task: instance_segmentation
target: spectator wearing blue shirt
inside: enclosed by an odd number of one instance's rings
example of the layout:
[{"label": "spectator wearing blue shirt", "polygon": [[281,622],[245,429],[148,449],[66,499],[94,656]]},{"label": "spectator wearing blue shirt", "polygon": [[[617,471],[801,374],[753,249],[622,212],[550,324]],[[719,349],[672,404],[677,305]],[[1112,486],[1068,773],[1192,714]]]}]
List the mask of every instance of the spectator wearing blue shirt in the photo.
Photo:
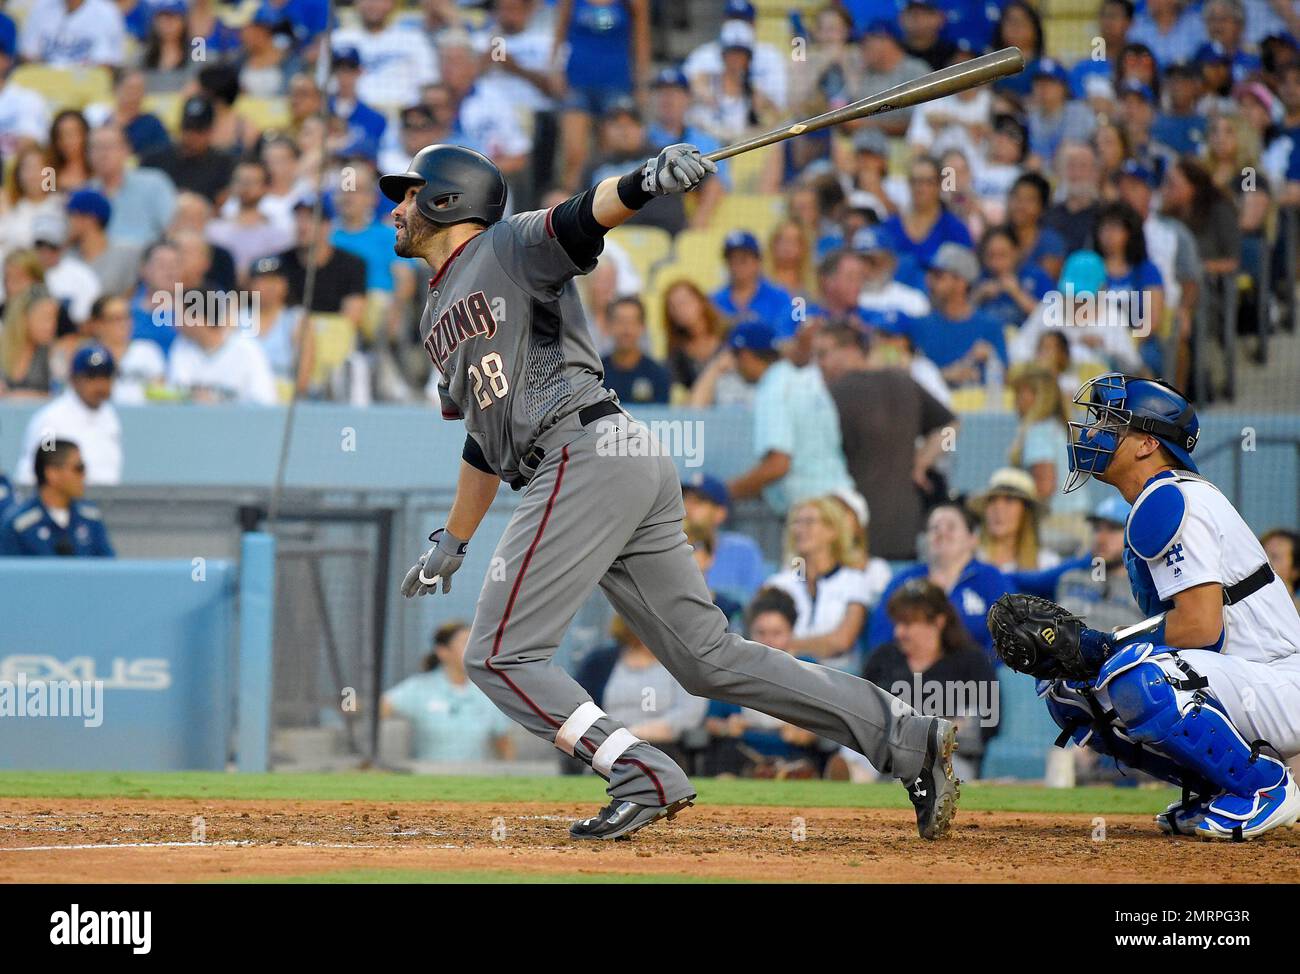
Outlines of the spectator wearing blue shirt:
[{"label": "spectator wearing blue shirt", "polygon": [[1148,257],[1145,234],[1140,216],[1131,206],[1121,202],[1106,204],[1099,210],[1094,234],[1098,250],[1105,264],[1106,275],[1099,297],[1109,296],[1108,307],[1115,308],[1128,325],[1145,333],[1146,339],[1141,343],[1140,352],[1144,361],[1157,375],[1161,374],[1162,354],[1156,333],[1158,324],[1162,321],[1165,305],[1164,281],[1160,271]]},{"label": "spectator wearing blue shirt", "polygon": [[907,173],[911,199],[907,210],[890,216],[879,229],[900,261],[896,278],[909,286],[920,288],[924,286],[924,273],[940,247],[946,243],[956,243],[968,248],[974,246],[966,225],[943,205],[941,195],[941,174],[938,162],[926,156],[913,161]]},{"label": "spectator wearing blue shirt", "polygon": [[361,156],[372,161],[376,159],[388,125],[385,116],[361,101],[357,93],[357,84],[361,74],[361,57],[354,46],[344,46],[333,52],[332,66],[335,89],[328,99],[329,116],[342,120],[346,126],[346,139],[337,151],[340,156]]},{"label": "spectator wearing blue shirt", "polygon": [[11,508],[0,527],[0,557],[40,556],[114,557],[114,552],[98,508],[83,501],[86,485],[86,467],[79,448],[72,441],[57,439],[51,443],[38,446],[33,459],[37,490],[30,499]]},{"label": "spectator wearing blue shirt", "polygon": [[[670,67],[660,71],[653,81],[650,120],[647,126],[647,138],[650,146],[665,146],[680,143],[693,144],[705,153],[721,148],[720,142],[708,132],[688,122],[688,114],[693,102],[688,78],[680,68]],[[718,164],[718,173],[703,183],[696,192],[696,206],[691,218],[692,227],[708,227],[712,215],[731,184],[729,164],[724,161]]]},{"label": "spectator wearing blue shirt", "polygon": [[996,51],[1009,46],[1018,47],[1023,53],[1027,67],[1020,73],[1001,79],[994,83],[994,92],[1010,94],[1021,101],[1029,96],[1032,83],[1032,74],[1035,62],[1045,54],[1044,31],[1041,18],[1034,5],[1024,0],[1012,0],[1004,6],[990,46]]},{"label": "spectator wearing blue shirt", "polygon": [[815,366],[801,368],[780,357],[776,347],[777,337],[771,326],[755,321],[737,326],[730,335],[729,344],[738,374],[754,388],[753,453],[759,459],[750,469],[727,484],[732,499],[741,499],[762,494],[770,509],[783,517],[793,505],[805,499],[827,495],[852,486],[842,446],[838,412]]},{"label": "spectator wearing blue shirt", "polygon": [[1165,88],[1168,99],[1168,109],[1158,114],[1151,128],[1151,137],[1154,142],[1167,147],[1176,155],[1200,154],[1206,141],[1208,120],[1196,110],[1200,93],[1200,73],[1196,65],[1182,64],[1169,67],[1165,73]]},{"label": "spectator wearing blue shirt", "polygon": [[1245,49],[1247,45],[1245,36],[1246,18],[1242,0],[1207,0],[1202,7],[1203,20],[1209,40],[1197,53],[1196,60],[1201,60],[1212,52],[1214,56],[1225,58],[1230,65],[1234,82],[1242,81],[1259,72],[1263,64],[1257,53]]},{"label": "spectator wearing blue shirt", "polygon": [[972,300],[978,311],[997,320],[1004,327],[1019,328],[1049,290],[1053,290],[1054,282],[1038,265],[1021,261],[1015,233],[1008,225],[988,229],[980,242],[979,255],[983,274],[972,291]]},{"label": "spectator wearing blue shirt", "polygon": [[762,323],[770,328],[779,342],[793,338],[799,324],[791,295],[764,278],[760,244],[754,234],[745,230],[737,230],[728,234],[724,241],[723,253],[728,272],[728,283],[711,297],[713,303],[734,327],[749,323]]},{"label": "spectator wearing blue shirt", "polygon": [[366,266],[366,290],[391,294],[395,287],[394,273],[408,273],[406,264],[393,254],[394,228],[376,218],[377,190],[376,173],[370,164],[359,160],[353,160],[350,177],[334,196],[334,206],[337,216],[336,225],[330,236],[332,246],[362,259]]},{"label": "spectator wearing blue shirt", "polygon": [[1185,0],[1147,0],[1146,10],[1135,17],[1127,35],[1129,41],[1144,44],[1150,49],[1158,63],[1163,66],[1194,59],[1198,49],[1210,39],[1201,18]]},{"label": "spectator wearing blue shirt", "polygon": [[1064,67],[1058,60],[1043,57],[1034,64],[1028,118],[1029,147],[1031,158],[1036,158],[1036,167],[1049,170],[1062,140],[1087,141],[1095,130],[1095,113],[1084,101],[1070,101],[1069,79]]},{"label": "spectator wearing blue shirt", "polygon": [[145,339],[155,341],[163,352],[167,353],[176,337],[176,319],[173,312],[174,290],[180,279],[180,260],[176,245],[166,241],[159,241],[150,247],[145,255],[138,284],[131,298],[132,340]]},{"label": "spectator wearing blue shirt", "polygon": [[911,579],[926,578],[944,591],[973,640],[993,660],[992,640],[986,623],[988,609],[996,599],[1010,590],[1007,577],[995,567],[974,559],[979,541],[977,531],[978,521],[970,511],[957,503],[944,503],[932,510],[927,520],[925,539],[926,562],[897,572],[881,596],[876,612],[872,613],[867,632],[868,651],[893,639],[893,624],[883,607],[888,606],[893,595]]},{"label": "spectator wearing blue shirt", "polygon": [[[1134,5],[1132,0],[1102,0],[1098,16],[1098,32],[1102,42],[1101,48],[1091,47],[1088,54],[1070,69],[1070,84],[1072,97],[1082,100],[1101,98],[1108,100],[1113,96],[1113,85],[1120,55],[1125,45],[1125,38],[1134,17]],[[1094,54],[1102,55],[1099,59]]]},{"label": "spectator wearing blue shirt", "polygon": [[1008,359],[1002,325],[992,316],[975,310],[971,300],[971,289],[979,275],[979,265],[974,253],[967,247],[952,243],[942,246],[927,270],[927,287],[932,307],[930,314],[912,320],[907,330],[915,347],[939,368],[948,384],[954,387],[984,382],[991,363],[997,359],[1004,370]]},{"label": "spectator wearing blue shirt", "polygon": [[611,303],[606,313],[606,330],[613,343],[610,353],[602,358],[606,387],[615,392],[623,404],[640,403],[668,404],[672,384],[670,372],[662,365],[645,354],[643,347],[646,333],[645,310],[639,298],[627,295]]},{"label": "spectator wearing blue shirt", "polygon": [[729,514],[730,496],[725,483],[713,476],[697,471],[688,475],[682,482],[686,525],[694,525],[712,534],[714,541],[714,560],[705,577],[710,590],[726,593],[747,602],[771,573],[756,542],[746,533],[722,530]]}]

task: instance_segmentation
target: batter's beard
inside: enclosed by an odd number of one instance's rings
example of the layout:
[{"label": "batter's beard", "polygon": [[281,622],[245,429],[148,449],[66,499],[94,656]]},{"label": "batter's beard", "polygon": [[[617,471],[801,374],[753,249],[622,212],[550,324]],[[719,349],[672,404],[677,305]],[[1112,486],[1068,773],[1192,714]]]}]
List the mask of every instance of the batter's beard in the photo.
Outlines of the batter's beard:
[{"label": "batter's beard", "polygon": [[397,256],[405,258],[422,257],[436,228],[423,219],[418,213],[413,211],[408,217],[403,229],[399,229],[394,244],[394,251]]}]

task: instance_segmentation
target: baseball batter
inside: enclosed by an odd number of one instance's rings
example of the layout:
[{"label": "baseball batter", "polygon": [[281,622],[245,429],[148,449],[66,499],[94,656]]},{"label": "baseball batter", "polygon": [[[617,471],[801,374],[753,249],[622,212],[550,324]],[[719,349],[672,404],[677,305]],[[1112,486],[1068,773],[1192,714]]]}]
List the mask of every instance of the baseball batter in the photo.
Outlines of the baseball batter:
[{"label": "baseball batter", "polygon": [[611,801],[598,814],[571,826],[574,838],[617,839],[693,804],[696,789],[675,762],[607,715],[551,658],[573,616],[598,584],[618,612],[688,692],[760,710],[854,749],[908,786],[921,836],[930,840],[947,832],[960,792],[950,764],[956,734],[950,721],[920,715],[883,690],[848,674],[808,663],[726,631],[726,619],[714,605],[682,531],[683,505],[677,468],[606,387],[573,279],[594,269],[605,235],[656,196],[692,191],[716,167],[692,145],[678,143],[626,175],[610,179],[550,209],[503,218],[507,189],[499,170],[482,155],[457,145],[430,145],[415,155],[408,172],[383,176],[381,190],[395,202],[396,254],[424,258],[435,270],[422,323],[423,342],[440,376],[438,387],[444,419],[465,421],[466,435],[455,498],[446,523],[402,583],[405,597],[446,591],[503,480],[524,493],[501,538],[478,601],[465,661],[471,678],[508,716],[567,754],[579,757],[607,780]]},{"label": "baseball batter", "polygon": [[1300,617],[1284,583],[1272,570],[1261,544],[1228,499],[1199,473],[1191,455],[1200,433],[1195,411],[1181,393],[1162,382],[1110,372],[1083,386],[1074,402],[1088,409],[1088,422],[1071,424],[1069,490],[1091,477],[1115,487],[1131,506],[1125,529],[1125,561],[1134,597],[1149,619],[1108,633],[1088,628],[1054,603],[1028,596],[1003,596],[988,613],[998,655],[1011,667],[1038,677],[1050,713],[1064,731],[1058,744],[1070,739],[1183,787],[1185,795],[1155,819],[1162,830],[1214,839],[1247,840],[1295,822],[1300,813],[1300,789],[1283,761],[1300,753]]}]

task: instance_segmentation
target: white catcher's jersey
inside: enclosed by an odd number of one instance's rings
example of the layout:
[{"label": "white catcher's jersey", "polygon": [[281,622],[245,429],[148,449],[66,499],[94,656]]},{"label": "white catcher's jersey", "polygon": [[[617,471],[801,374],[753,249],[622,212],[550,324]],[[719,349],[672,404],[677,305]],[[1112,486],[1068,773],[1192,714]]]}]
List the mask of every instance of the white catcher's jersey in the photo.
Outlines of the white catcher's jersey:
[{"label": "white catcher's jersey", "polygon": [[[1129,544],[1145,561],[1159,598],[1170,601],[1176,593],[1213,581],[1227,587],[1248,577],[1268,561],[1261,544],[1229,500],[1211,483],[1199,476],[1185,472],[1159,477],[1148,484],[1135,502],[1129,520]],[[1224,655],[1262,662],[1275,662],[1300,653],[1300,615],[1283,581],[1275,575],[1271,582],[1239,602],[1224,607],[1224,636],[1220,651]],[[1177,496],[1158,496],[1171,489],[1178,489],[1184,503],[1179,506]],[[1135,526],[1135,516],[1138,521],[1157,521],[1153,534],[1151,523]],[[1154,538],[1159,550],[1151,547]]]}]

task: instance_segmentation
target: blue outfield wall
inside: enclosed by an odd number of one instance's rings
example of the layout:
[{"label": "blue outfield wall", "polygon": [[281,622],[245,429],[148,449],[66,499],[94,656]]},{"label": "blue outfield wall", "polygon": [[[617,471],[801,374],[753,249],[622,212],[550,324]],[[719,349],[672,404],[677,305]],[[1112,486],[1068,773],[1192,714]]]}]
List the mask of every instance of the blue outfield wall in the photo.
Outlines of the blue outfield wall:
[{"label": "blue outfield wall", "polygon": [[[442,421],[434,409],[423,406],[376,406],[364,409],[332,404],[303,403],[297,409],[287,480],[290,487],[372,490],[453,489],[464,435],[462,424]],[[160,404],[121,409],[125,457],[124,482],[129,485],[265,487],[273,484],[286,413],[284,408]],[[1259,531],[1278,524],[1298,528],[1300,414],[1253,414],[1207,411],[1196,456],[1204,458],[1202,471],[1237,499],[1247,520]],[[754,460],[750,412],[742,407],[701,410],[635,407],[637,418],[684,424],[671,429],[691,451],[675,458],[683,470],[700,468],[724,478],[740,473]],[[1004,412],[963,416],[953,456],[953,484],[960,490],[977,490],[993,470],[1004,464],[1015,429],[1015,417]],[[13,470],[25,427],[35,406],[0,402],[0,469]]]},{"label": "blue outfield wall", "polygon": [[[130,770],[225,769],[232,723],[235,566],[228,562],[153,561],[3,558],[0,569],[0,767],[24,769]],[[59,702],[42,692],[51,682],[74,681],[80,716],[68,716],[69,696]],[[34,715],[39,698],[47,715],[58,706],[64,716]]]}]

